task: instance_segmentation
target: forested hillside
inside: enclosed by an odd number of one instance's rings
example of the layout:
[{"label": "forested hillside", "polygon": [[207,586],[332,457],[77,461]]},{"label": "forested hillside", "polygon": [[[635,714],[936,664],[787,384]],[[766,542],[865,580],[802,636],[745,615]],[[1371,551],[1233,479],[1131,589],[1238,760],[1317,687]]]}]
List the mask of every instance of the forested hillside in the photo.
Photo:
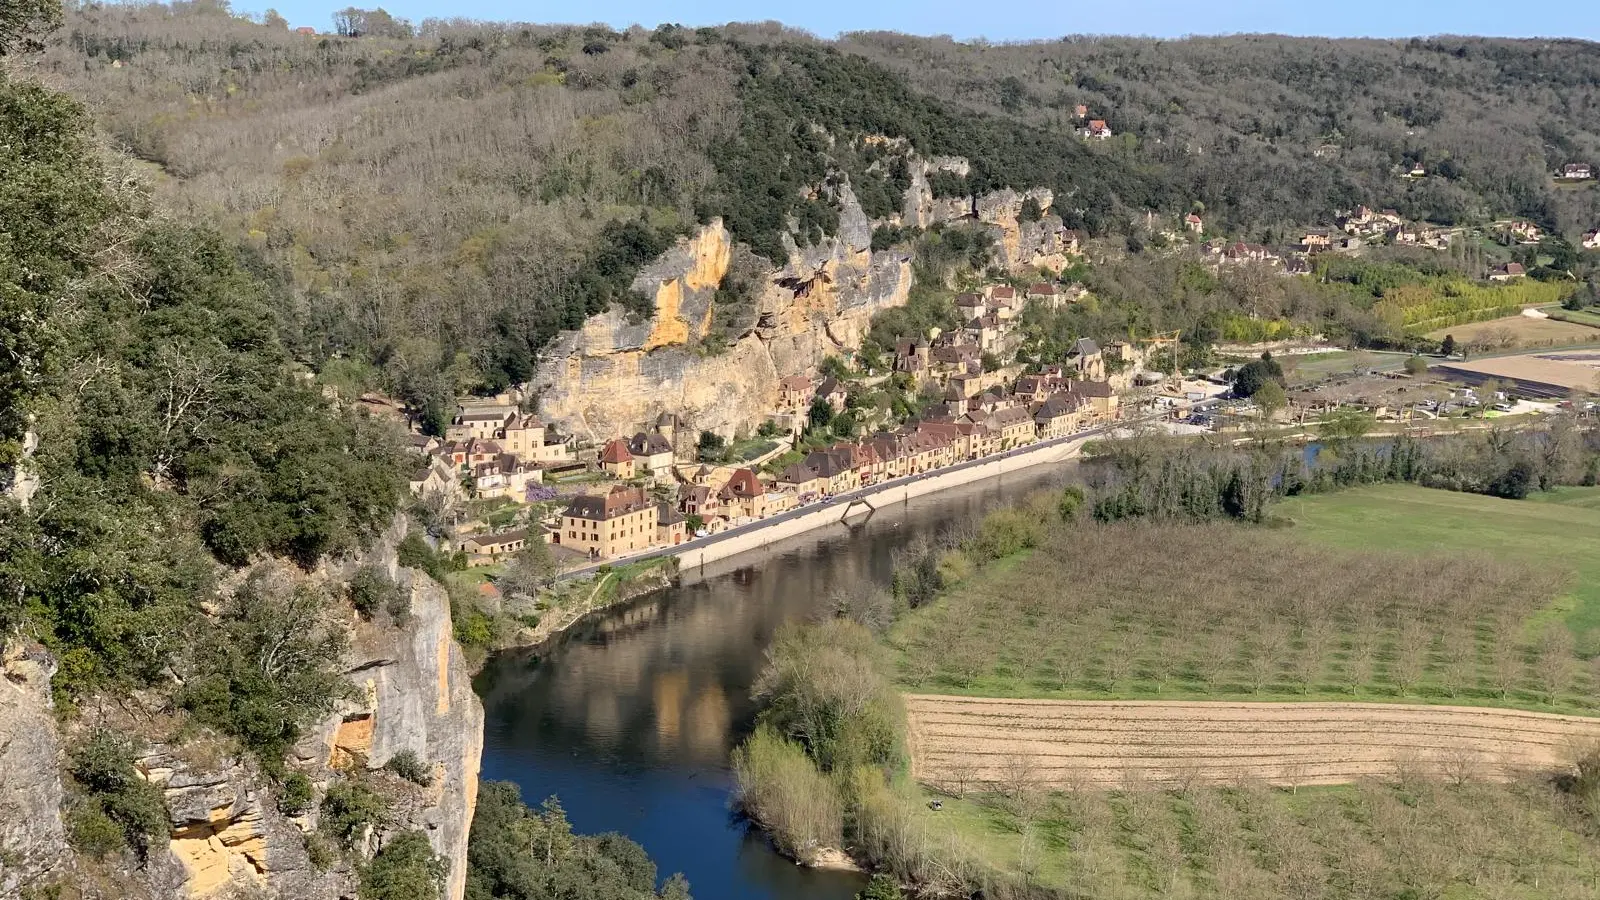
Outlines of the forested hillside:
[{"label": "forested hillside", "polygon": [[[1596,191],[1552,183],[1553,168],[1600,158],[1600,56],[1589,43],[1462,39],[1398,42],[1249,37],[1181,40],[1074,39],[998,47],[888,34],[855,34],[831,45],[775,25],[612,30],[470,23],[339,20],[344,34],[303,35],[236,16],[211,0],[167,6],[88,6],[71,13],[45,66],[89,103],[113,137],[165,172],[164,189],[178,207],[214,217],[276,291],[290,348],[308,364],[357,385],[384,386],[414,400],[523,381],[551,336],[614,303],[643,309],[627,285],[640,264],[694,225],[721,215],[737,238],[778,266],[790,240],[803,247],[838,228],[837,185],[847,180],[873,219],[893,220],[910,177],[902,160],[865,136],[904,137],[921,156],[962,155],[973,169],[931,180],[936,195],[1047,186],[1066,225],[1104,236],[1131,230],[1148,209],[1169,217],[1203,207],[1209,233],[1271,244],[1360,203],[1443,224],[1472,224],[1514,214],[1573,236],[1600,223]],[[1081,139],[1078,105],[1116,132],[1104,142]],[[1420,164],[1427,178],[1401,177]]]}]

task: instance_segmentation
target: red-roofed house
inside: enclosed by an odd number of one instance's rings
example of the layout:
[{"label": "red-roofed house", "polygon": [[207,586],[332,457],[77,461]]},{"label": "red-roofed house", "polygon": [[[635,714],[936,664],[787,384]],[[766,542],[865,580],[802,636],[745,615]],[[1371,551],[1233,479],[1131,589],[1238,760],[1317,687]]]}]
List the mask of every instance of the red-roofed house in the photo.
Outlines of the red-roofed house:
[{"label": "red-roofed house", "polygon": [[605,444],[600,455],[601,468],[614,477],[621,479],[632,479],[635,474],[635,458],[628,448],[628,441],[621,439],[613,439]]}]

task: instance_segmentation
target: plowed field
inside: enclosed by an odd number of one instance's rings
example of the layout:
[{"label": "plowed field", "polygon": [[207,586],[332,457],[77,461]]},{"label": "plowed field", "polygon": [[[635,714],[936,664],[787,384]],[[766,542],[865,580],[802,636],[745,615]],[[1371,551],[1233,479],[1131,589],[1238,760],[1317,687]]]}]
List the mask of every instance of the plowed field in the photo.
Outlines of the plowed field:
[{"label": "plowed field", "polygon": [[1395,704],[1069,701],[978,698],[907,694],[906,699],[914,778],[929,784],[1025,788],[1114,787],[1132,778],[1159,783],[1224,784],[1250,779],[1289,785],[1336,784],[1393,774],[1404,765],[1459,779],[1502,779],[1524,772],[1568,769],[1578,748],[1600,744],[1600,719],[1487,708]]}]

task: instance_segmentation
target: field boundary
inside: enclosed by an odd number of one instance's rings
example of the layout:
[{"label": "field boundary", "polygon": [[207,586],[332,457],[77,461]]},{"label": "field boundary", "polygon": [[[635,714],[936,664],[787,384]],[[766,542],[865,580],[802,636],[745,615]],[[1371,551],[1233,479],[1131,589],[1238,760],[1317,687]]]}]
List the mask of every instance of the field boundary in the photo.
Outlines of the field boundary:
[{"label": "field boundary", "polygon": [[1417,769],[1458,780],[1508,780],[1536,772],[1567,772],[1584,748],[1600,745],[1600,718],[1497,708],[1388,703],[1068,700],[1044,700],[905,694],[913,778],[942,789],[988,786],[1008,790],[1031,788],[1115,787],[1133,781],[1161,784],[1227,784],[1251,780],[1287,786],[1343,784]]}]

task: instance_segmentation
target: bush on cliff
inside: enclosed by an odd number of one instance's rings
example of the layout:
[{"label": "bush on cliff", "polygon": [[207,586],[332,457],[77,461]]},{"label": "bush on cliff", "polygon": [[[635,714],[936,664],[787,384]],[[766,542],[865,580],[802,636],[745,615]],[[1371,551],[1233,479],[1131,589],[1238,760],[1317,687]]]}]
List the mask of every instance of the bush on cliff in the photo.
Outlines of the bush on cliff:
[{"label": "bush on cliff", "polygon": [[438,900],[449,868],[448,859],[434,854],[426,836],[421,831],[408,831],[393,837],[360,872],[359,900]]},{"label": "bush on cliff", "polygon": [[69,753],[71,782],[78,792],[67,815],[69,835],[76,849],[91,856],[100,857],[131,848],[139,859],[146,860],[153,849],[166,846],[168,832],[168,816],[161,788],[142,779],[134,767],[137,748],[131,740],[106,730],[98,730]]}]

